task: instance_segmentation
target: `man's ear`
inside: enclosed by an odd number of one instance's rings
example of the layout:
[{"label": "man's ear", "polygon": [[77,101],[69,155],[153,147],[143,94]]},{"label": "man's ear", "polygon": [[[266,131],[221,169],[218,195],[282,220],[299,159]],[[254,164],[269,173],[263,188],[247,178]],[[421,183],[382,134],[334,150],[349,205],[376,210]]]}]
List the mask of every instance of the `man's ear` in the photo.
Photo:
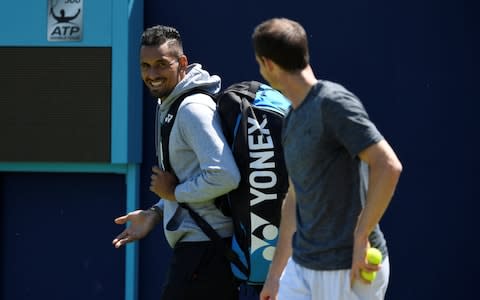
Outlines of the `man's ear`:
[{"label": "man's ear", "polygon": [[264,57],[262,57],[262,61],[264,66],[268,71],[272,72],[277,66],[271,59]]},{"label": "man's ear", "polygon": [[178,59],[180,71],[181,70],[185,71],[188,65],[188,60],[186,55],[180,55]]}]

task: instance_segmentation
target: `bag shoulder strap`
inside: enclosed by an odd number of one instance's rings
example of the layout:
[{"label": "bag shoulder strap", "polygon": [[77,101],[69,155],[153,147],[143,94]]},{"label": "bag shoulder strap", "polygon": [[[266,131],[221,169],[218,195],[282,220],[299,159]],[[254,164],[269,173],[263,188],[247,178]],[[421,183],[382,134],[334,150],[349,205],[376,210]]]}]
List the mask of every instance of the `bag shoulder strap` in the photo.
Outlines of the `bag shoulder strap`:
[{"label": "bag shoulder strap", "polygon": [[232,263],[243,273],[248,277],[248,271],[245,265],[241,261],[237,253],[232,250],[230,246],[225,243],[225,242],[210,224],[206,221],[196,212],[189,206],[185,203],[178,203],[181,207],[187,210],[192,218],[196,223],[202,230],[212,241],[216,242],[222,246],[224,253],[225,257]]}]

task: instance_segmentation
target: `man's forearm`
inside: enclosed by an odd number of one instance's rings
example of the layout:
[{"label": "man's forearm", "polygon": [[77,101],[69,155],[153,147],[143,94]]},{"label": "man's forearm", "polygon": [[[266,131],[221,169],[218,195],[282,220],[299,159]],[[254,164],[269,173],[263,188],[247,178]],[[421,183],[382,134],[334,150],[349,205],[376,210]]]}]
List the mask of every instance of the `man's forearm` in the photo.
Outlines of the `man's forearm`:
[{"label": "man's forearm", "polygon": [[295,196],[293,192],[293,188],[291,188],[283,204],[282,209],[282,216],[281,218],[279,238],[268,276],[272,279],[278,279],[281,275],[289,258],[292,254],[292,237],[296,229],[296,209],[295,207],[296,203]]},{"label": "man's forearm", "polygon": [[393,151],[387,143],[384,141],[373,147],[366,159],[369,166],[369,180],[367,196],[365,206],[359,217],[355,234],[355,238],[366,239],[374,228],[379,222],[389,205],[397,184],[402,168],[401,164]]}]

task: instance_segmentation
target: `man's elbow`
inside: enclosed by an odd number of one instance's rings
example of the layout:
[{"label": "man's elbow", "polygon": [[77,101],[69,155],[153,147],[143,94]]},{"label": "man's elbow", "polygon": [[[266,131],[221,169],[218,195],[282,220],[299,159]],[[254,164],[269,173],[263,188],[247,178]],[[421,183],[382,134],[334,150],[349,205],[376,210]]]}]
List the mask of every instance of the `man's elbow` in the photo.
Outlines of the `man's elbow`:
[{"label": "man's elbow", "polygon": [[237,169],[236,171],[231,173],[230,179],[231,185],[232,190],[238,188],[239,185],[241,180],[240,172]]},{"label": "man's elbow", "polygon": [[221,182],[225,189],[229,191],[236,189],[239,185],[241,180],[241,176],[239,171],[237,170],[239,169],[233,169],[235,170],[230,170],[222,172],[218,178]]},{"label": "man's elbow", "polygon": [[397,180],[399,179],[401,174],[403,170],[403,166],[397,157],[393,157],[388,160],[387,167],[391,175],[391,177]]}]

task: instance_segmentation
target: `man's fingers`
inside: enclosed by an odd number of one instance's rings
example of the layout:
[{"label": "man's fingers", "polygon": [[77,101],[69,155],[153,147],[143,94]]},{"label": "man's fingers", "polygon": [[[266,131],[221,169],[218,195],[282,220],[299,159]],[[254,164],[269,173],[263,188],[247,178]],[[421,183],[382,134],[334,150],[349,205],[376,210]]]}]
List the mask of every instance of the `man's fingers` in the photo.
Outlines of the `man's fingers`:
[{"label": "man's fingers", "polygon": [[119,248],[127,243],[131,242],[132,240],[131,238],[127,236],[126,238],[118,240],[117,239],[116,243],[114,239],[115,244],[114,242],[114,244],[115,248]]},{"label": "man's fingers", "polygon": [[119,217],[114,220],[115,223],[118,224],[125,224],[128,220],[128,215],[124,215],[124,216]]},{"label": "man's fingers", "polygon": [[381,266],[382,265],[377,265],[367,264],[362,268],[364,271],[371,272],[375,272],[380,270]]},{"label": "man's fingers", "polygon": [[117,248],[122,245],[121,241],[126,238],[128,237],[128,235],[127,231],[124,231],[118,235],[112,242],[113,246],[114,244]]},{"label": "man's fingers", "polygon": [[113,245],[117,248],[118,248],[126,244],[137,240],[138,239],[137,235],[133,232],[132,232],[127,229],[117,236],[112,242]]}]

